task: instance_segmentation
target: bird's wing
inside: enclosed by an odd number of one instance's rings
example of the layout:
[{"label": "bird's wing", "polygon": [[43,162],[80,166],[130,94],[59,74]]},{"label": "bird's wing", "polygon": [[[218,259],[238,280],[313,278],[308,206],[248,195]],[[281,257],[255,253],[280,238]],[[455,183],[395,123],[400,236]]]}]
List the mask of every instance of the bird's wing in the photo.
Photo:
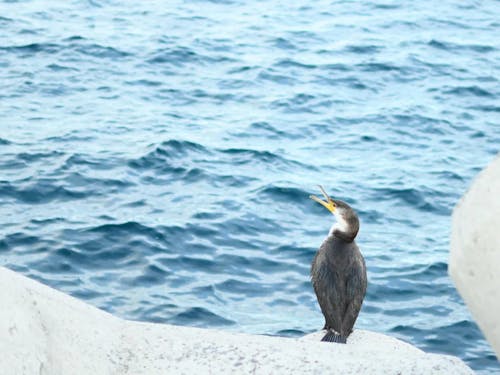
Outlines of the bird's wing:
[{"label": "bird's wing", "polygon": [[346,301],[348,301],[345,312],[343,317],[341,333],[347,335],[351,332],[360,310],[366,292],[367,284],[366,268],[364,258],[360,255],[352,264],[351,268],[346,281]]},{"label": "bird's wing", "polygon": [[342,320],[341,317],[342,307],[338,306],[339,298],[338,290],[333,272],[332,273],[327,264],[323,263],[317,267],[315,276],[313,279],[313,286],[322,312],[325,318],[326,324],[326,328],[333,328],[335,331],[340,332]]}]

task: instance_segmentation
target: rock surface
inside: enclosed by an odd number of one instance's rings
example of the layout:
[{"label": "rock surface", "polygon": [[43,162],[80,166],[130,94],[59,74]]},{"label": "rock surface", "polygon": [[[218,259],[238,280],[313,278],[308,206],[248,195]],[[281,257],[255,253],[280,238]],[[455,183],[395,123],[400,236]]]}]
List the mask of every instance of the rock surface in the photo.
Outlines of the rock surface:
[{"label": "rock surface", "polygon": [[357,330],[350,336],[346,345],[318,342],[324,333],[318,332],[299,339],[239,334],[221,331],[122,320],[78,300],[0,266],[0,354],[0,374],[93,374],[232,374],[236,373],[277,374],[324,374],[328,373],[361,374],[472,374],[471,370],[458,358],[442,355],[428,354],[408,344],[387,336],[372,332]]},{"label": "rock surface", "polygon": [[478,175],[469,190],[455,208],[452,220],[452,228],[450,248],[449,272],[457,288],[485,336],[500,359],[500,157],[497,157],[491,164]]}]

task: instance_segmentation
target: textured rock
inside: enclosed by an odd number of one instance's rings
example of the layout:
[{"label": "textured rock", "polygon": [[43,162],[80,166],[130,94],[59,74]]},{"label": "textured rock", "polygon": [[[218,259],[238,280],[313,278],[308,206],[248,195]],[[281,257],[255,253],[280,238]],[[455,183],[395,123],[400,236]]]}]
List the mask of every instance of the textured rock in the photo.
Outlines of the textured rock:
[{"label": "textured rock", "polygon": [[277,374],[321,374],[330,373],[355,374],[472,374],[471,370],[459,359],[448,356],[427,354],[410,345],[388,336],[366,331],[356,331],[350,336],[347,345],[318,342],[324,333],[320,332],[298,339],[239,334],[221,331],[122,320],[73,298],[0,266],[0,351],[2,355],[0,362],[0,374],[93,374],[232,374],[236,373]]},{"label": "textured rock", "polygon": [[479,174],[468,191],[457,205],[453,214],[450,251],[449,272],[458,290],[466,303],[479,326],[496,353],[500,358],[500,157],[497,157],[488,167]]}]

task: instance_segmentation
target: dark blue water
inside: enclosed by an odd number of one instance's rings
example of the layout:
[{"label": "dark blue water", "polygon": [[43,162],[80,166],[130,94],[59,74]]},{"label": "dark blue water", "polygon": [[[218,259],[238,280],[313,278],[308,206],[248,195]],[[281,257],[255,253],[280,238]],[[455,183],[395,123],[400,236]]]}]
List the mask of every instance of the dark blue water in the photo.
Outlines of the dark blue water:
[{"label": "dark blue water", "polygon": [[500,7],[497,1],[384,2],[308,1],[276,2],[235,0],[146,2],[89,0],[60,2],[6,1],[0,4],[0,263],[124,318],[267,334],[296,336],[319,329],[324,323],[309,281],[309,263],[333,221],[331,214],[307,198],[321,183],[335,197],[346,200],[358,210],[362,223],[358,242],[366,258],[369,275],[369,291],[356,326],[396,336],[425,350],[459,356],[478,372],[500,372],[498,363],[446,274],[452,208],[478,172],[499,152]]}]

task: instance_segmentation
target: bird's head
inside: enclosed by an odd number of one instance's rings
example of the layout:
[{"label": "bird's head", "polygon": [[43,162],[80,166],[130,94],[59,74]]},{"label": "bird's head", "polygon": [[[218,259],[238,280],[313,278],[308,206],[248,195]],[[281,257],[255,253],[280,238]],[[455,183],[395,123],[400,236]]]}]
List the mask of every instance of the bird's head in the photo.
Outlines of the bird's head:
[{"label": "bird's head", "polygon": [[356,213],[346,202],[330,198],[321,185],[319,187],[325,199],[325,201],[312,194],[309,198],[322,205],[334,215],[337,221],[332,228],[331,233],[342,235],[340,236],[351,238],[351,242],[355,238],[359,229],[359,220]]}]

